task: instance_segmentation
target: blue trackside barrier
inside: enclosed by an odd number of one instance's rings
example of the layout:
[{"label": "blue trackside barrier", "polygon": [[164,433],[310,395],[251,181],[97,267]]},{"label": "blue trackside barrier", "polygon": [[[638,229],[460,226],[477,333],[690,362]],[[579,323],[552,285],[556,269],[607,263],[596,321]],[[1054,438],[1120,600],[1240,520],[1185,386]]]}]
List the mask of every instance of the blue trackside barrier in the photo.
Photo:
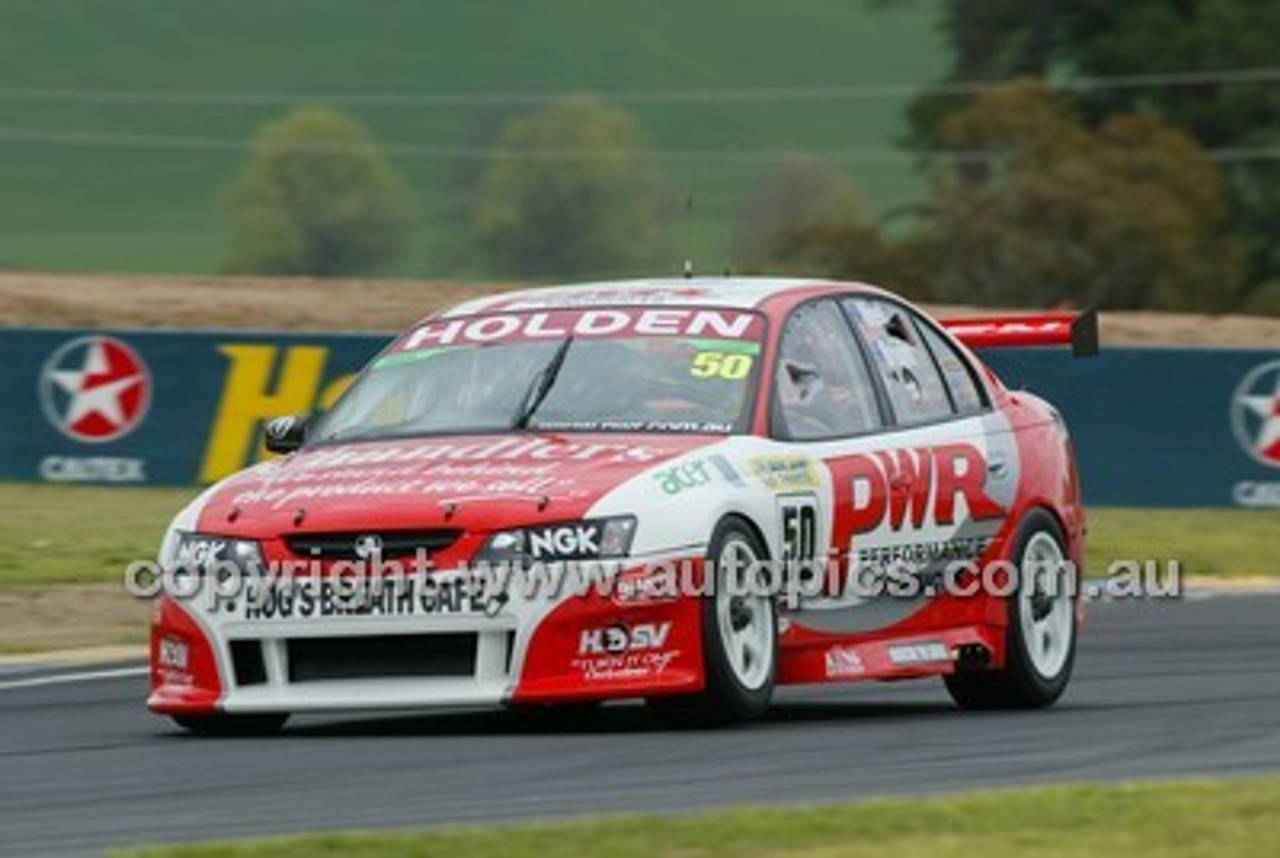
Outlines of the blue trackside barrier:
[{"label": "blue trackside barrier", "polygon": [[[345,387],[354,373],[386,344],[387,336],[203,331],[98,331],[63,329],[0,329],[0,476],[1,480],[169,485],[192,485],[214,481],[261,457],[260,426],[267,417],[325,408]],[[1065,350],[994,350],[984,355],[1009,386],[1041,394],[1061,409],[1075,437],[1087,502],[1098,505],[1158,507],[1280,506],[1280,350],[1105,348],[1100,358],[1074,361]]]}]

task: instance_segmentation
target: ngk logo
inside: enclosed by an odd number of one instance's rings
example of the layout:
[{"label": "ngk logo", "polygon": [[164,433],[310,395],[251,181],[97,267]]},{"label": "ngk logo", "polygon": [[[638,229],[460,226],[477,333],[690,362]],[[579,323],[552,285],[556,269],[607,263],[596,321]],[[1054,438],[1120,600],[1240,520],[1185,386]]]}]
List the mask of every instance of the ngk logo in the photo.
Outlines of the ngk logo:
[{"label": "ngk logo", "polygon": [[210,539],[189,539],[181,544],[177,554],[178,565],[188,569],[199,569],[208,567],[223,561],[227,545],[226,540]]},{"label": "ngk logo", "polygon": [[600,550],[600,526],[595,524],[580,524],[542,529],[531,532],[529,537],[530,551],[534,558],[566,558],[599,556]]},{"label": "ngk logo", "polygon": [[953,525],[956,519],[957,499],[963,497],[970,518],[977,520],[1001,518],[1007,511],[990,498],[984,488],[989,465],[977,448],[968,444],[950,444],[932,447],[879,452],[873,455],[856,455],[844,461],[842,470],[852,482],[851,497],[854,534],[876,530],[886,522],[894,530],[901,529],[908,520],[913,527],[920,528],[929,518],[938,525]]},{"label": "ngk logo", "polygon": [[661,623],[644,623],[631,626],[616,625],[598,629],[588,629],[581,632],[579,651],[581,655],[609,655],[656,650],[664,647],[671,629],[670,621]]}]

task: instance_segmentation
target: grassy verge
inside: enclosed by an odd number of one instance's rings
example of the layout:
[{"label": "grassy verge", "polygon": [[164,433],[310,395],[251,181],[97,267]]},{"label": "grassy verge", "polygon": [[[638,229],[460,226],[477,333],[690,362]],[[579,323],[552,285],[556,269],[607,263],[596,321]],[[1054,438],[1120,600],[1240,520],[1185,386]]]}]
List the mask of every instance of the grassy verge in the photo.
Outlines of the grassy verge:
[{"label": "grassy verge", "polygon": [[1103,508],[1088,511],[1089,527],[1087,569],[1090,575],[1104,575],[1109,565],[1117,559],[1150,560],[1177,559],[1182,565],[1183,574],[1217,577],[1280,577],[1280,511],[1215,509],[1164,510]]},{"label": "grassy verge", "polygon": [[157,858],[229,858],[357,855],[366,858],[460,858],[581,855],[646,858],[737,856],[760,858],[854,858],[883,855],[898,858],[969,858],[974,855],[1002,858],[1032,854],[1068,858],[1126,854],[1225,858],[1273,854],[1280,850],[1280,780],[1057,787],[977,793],[947,798],[878,800],[847,806],[788,809],[745,809],[679,818],[630,818],[486,829],[386,834],[361,833],[333,834],[122,853]]},{"label": "grassy verge", "polygon": [[129,562],[154,557],[168,520],[196,493],[193,489],[83,487],[39,484],[0,484],[0,588],[28,585],[119,583]]},{"label": "grassy verge", "polygon": [[[0,484],[0,589],[28,585],[117,583],[129,561],[152,558],[168,520],[195,493],[195,489],[103,488],[50,485]],[[1114,559],[1179,559],[1185,574],[1220,576],[1280,576],[1280,515],[1273,511],[1227,510],[1137,510],[1104,508],[1090,510],[1089,573],[1103,574]]]}]

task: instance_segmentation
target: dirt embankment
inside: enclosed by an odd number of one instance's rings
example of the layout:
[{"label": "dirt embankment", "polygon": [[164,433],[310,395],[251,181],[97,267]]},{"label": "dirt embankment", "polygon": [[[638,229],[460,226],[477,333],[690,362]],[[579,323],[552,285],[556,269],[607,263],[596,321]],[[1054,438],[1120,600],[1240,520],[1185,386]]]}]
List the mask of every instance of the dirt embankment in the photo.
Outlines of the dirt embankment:
[{"label": "dirt embankment", "polygon": [[[436,308],[468,298],[513,288],[513,284],[372,280],[324,280],[293,278],[238,278],[4,273],[0,275],[0,326],[234,328],[325,331],[400,331]],[[1103,313],[1102,332],[1105,344],[1280,348],[1280,318],[1132,312]]]}]

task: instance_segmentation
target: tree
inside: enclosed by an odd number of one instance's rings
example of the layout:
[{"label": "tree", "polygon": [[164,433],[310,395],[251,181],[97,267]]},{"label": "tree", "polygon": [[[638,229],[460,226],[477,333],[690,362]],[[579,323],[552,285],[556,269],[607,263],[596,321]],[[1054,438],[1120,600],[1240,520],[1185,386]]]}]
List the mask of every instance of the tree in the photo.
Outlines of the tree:
[{"label": "tree", "polygon": [[325,107],[299,107],[282,118],[265,124],[255,139],[250,161],[229,187],[224,202],[233,222],[233,240],[226,266],[232,272],[334,276],[377,270],[394,261],[404,250],[414,213],[402,178],[379,151],[369,134],[354,118]]},{"label": "tree", "polygon": [[865,206],[854,184],[843,171],[814,158],[795,156],[781,163],[747,199],[739,212],[733,235],[733,261],[736,265],[757,269],[779,264],[792,264],[803,261],[788,257],[797,234],[820,230],[846,230],[864,226]]},{"label": "tree", "polygon": [[[1194,79],[1168,80],[1161,84],[1083,87],[1077,99],[1087,124],[1097,127],[1117,113],[1150,113],[1192,135],[1206,148],[1237,150],[1274,146],[1280,141],[1280,89],[1273,80],[1244,80],[1219,72],[1274,67],[1275,33],[1280,31],[1280,4],[1270,0],[1014,0],[949,0],[944,7],[941,26],[954,51],[949,81],[1001,79],[1021,74],[1067,73],[1072,77],[1103,78],[1192,73]],[[1227,227],[1241,238],[1249,260],[1244,289],[1259,289],[1280,278],[1280,244],[1274,240],[1275,224],[1280,221],[1280,164],[1273,159],[1241,157],[1224,162],[1229,213]],[[927,149],[943,144],[938,133],[947,116],[970,105],[973,96],[946,92],[922,94],[909,108],[914,143]],[[971,178],[981,180],[981,164],[970,164],[966,171]]]},{"label": "tree", "polygon": [[1222,310],[1232,305],[1241,273],[1239,246],[1223,236],[1226,211],[1221,174],[1192,137],[1149,116],[1126,114],[1111,116],[1094,131],[1081,124],[1074,101],[1032,80],[1021,80],[984,93],[966,108],[946,117],[936,133],[951,150],[983,152],[988,175],[977,184],[961,173],[940,169],[934,177],[932,210],[918,238],[921,253],[929,260],[941,299],[982,303],[1046,305],[1066,300],[1109,307]]},{"label": "tree", "polygon": [[660,172],[643,158],[637,127],[628,113],[584,96],[561,100],[509,121],[498,139],[495,155],[486,171],[472,217],[480,245],[501,273],[528,276],[580,276],[614,272],[651,261],[658,254],[662,237],[663,181]]},{"label": "tree", "polygon": [[924,288],[927,279],[894,244],[885,240],[867,216],[863,200],[847,174],[833,166],[811,158],[795,157],[777,167],[743,205],[734,234],[734,263],[748,271],[763,273],[791,273],[880,283],[917,298],[929,297]]}]

